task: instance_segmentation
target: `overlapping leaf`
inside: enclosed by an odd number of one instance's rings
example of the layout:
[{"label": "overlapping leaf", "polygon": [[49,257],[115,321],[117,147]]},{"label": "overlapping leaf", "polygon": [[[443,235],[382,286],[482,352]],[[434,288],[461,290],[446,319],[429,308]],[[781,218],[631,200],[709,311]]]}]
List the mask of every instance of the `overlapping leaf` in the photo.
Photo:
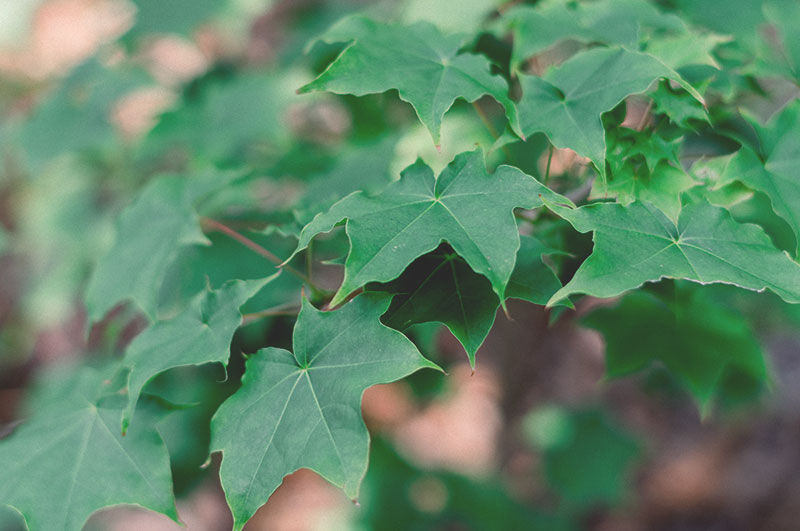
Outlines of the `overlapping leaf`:
[{"label": "overlapping leaf", "polygon": [[519,235],[513,212],[516,207],[531,209],[542,205],[542,198],[565,203],[569,202],[517,168],[502,165],[493,175],[488,174],[480,150],[460,154],[436,179],[430,168],[420,161],[406,169],[399,180],[391,184],[379,195],[371,197],[361,193],[350,195],[334,205],[328,212],[319,215],[302,230],[296,252],[305,248],[315,235],[329,231],[342,220],[347,220],[346,229],[352,245],[345,264],[344,280],[333,300],[332,305],[340,303],[352,292],[370,282],[386,282],[398,277],[413,260],[435,249],[445,240],[465,260],[472,270],[486,277],[501,300],[505,300],[505,290],[512,273],[519,244]]},{"label": "overlapping leaf", "polygon": [[115,243],[97,264],[86,293],[86,300],[90,321],[96,321],[103,317],[108,310],[123,301],[132,301],[152,319],[156,316],[159,291],[166,271],[181,247],[196,244],[209,244],[200,228],[198,218],[193,205],[196,200],[232,181],[237,176],[232,173],[205,173],[192,178],[183,178],[175,176],[162,177],[150,183],[133,203],[124,210],[118,219]]},{"label": "overlapping leaf", "polygon": [[598,42],[610,45],[619,45],[636,49],[642,36],[643,26],[667,30],[679,31],[684,29],[684,24],[677,16],[661,12],[650,2],[642,0],[600,0],[588,2],[573,2],[565,0],[551,0],[531,5],[522,5],[509,10],[503,17],[503,22],[513,30],[514,44],[512,55],[512,69],[518,69],[523,61],[559,42],[567,39],[578,40],[586,43]]},{"label": "overlapping leaf", "polygon": [[33,417],[0,443],[0,467],[3,477],[0,487],[0,505],[6,504],[19,511],[30,529],[49,531],[80,530],[91,514],[104,507],[122,504],[135,504],[164,514],[177,521],[167,449],[150,419],[137,417],[134,429],[124,438],[119,431],[120,409],[113,403],[96,405],[95,400],[104,388],[102,374],[86,368],[66,393],[47,393],[49,399]]},{"label": "overlapping leaf", "polygon": [[682,208],[676,224],[654,206],[637,201],[628,206],[606,203],[577,208],[554,205],[548,205],[581,232],[594,231],[594,251],[583,263],[569,282],[552,297],[548,304],[552,304],[572,294],[581,293],[599,297],[613,297],[648,282],[668,278],[686,279],[701,283],[723,282],[758,291],[768,289],[788,302],[800,303],[800,266],[784,252],[777,249],[763,230],[755,225],[737,223],[726,210],[703,202],[690,204]]},{"label": "overlapping leaf", "polygon": [[736,376],[740,380],[762,385],[767,378],[765,361],[760,347],[745,319],[706,296],[700,289],[676,286],[679,295],[668,301],[642,290],[625,296],[616,307],[597,309],[583,320],[584,324],[601,332],[605,336],[607,373],[611,377],[618,377],[642,370],[660,362],[691,392],[702,408],[707,408],[713,398],[721,393],[726,376]]},{"label": "overlapping leaf", "polygon": [[381,324],[379,318],[388,308],[390,299],[384,295],[363,294],[335,312],[319,312],[305,301],[294,330],[294,354],[278,348],[263,349],[248,359],[242,387],[220,407],[212,422],[213,449],[224,452],[219,475],[234,517],[234,529],[239,530],[280,484],[283,477],[301,468],[310,468],[344,490],[347,495],[355,498],[367,467],[368,433],[360,414],[361,394],[371,385],[397,380],[421,368],[436,366],[423,357],[405,336]]},{"label": "overlapping leaf", "polygon": [[766,126],[762,126],[753,120],[752,124],[757,134],[759,145],[752,147],[746,145],[730,160],[721,178],[720,186],[735,180],[740,181],[752,188],[766,194],[769,198],[776,213],[788,223],[793,230],[798,247],[800,249],[800,101],[796,100],[770,119]]},{"label": "overlapping leaf", "polygon": [[491,73],[489,60],[485,57],[466,53],[459,53],[466,40],[464,35],[445,35],[434,26],[424,21],[409,25],[385,24],[361,18],[350,18],[333,27],[323,39],[338,42],[353,41],[335,61],[315,80],[301,88],[301,92],[324,90],[342,94],[362,95],[397,90],[401,99],[411,104],[422,122],[429,130],[435,143],[439,144],[441,123],[444,115],[458,98],[472,102],[485,95],[491,96],[505,108],[512,130],[521,134],[515,106],[508,96],[508,86],[502,78]]},{"label": "overlapping leaf", "polygon": [[677,82],[701,102],[703,97],[674,71],[653,56],[620,48],[597,48],[578,54],[556,69],[550,71],[543,77],[520,75],[523,96],[518,105],[523,134],[530,135],[537,132],[544,132],[556,147],[569,148],[591,159],[603,176],[605,173],[605,133],[601,119],[602,114],[612,109],[629,95],[644,92],[656,79],[667,78]]},{"label": "overlapping leaf", "polygon": [[[383,323],[402,331],[414,324],[437,321],[446,325],[463,346],[468,356],[471,366],[475,367],[475,355],[493,325],[500,302],[489,281],[483,276],[472,271],[467,263],[446,245],[420,258],[410,265],[399,278],[386,284],[372,284],[367,286],[368,290],[385,291],[395,294],[388,311],[382,318]],[[542,260],[542,255],[555,252],[531,236],[520,236],[521,243],[515,267],[506,290],[506,297],[520,299],[543,305],[561,286],[556,276]]]},{"label": "overlapping leaf", "polygon": [[123,417],[123,433],[126,429],[142,390],[146,383],[160,373],[175,367],[213,363],[227,364],[233,334],[242,322],[240,308],[267,283],[276,277],[278,273],[264,279],[247,281],[230,281],[219,289],[198,294],[180,314],[170,319],[157,322],[137,336],[129,346],[122,361],[122,367],[128,370],[128,404]]}]

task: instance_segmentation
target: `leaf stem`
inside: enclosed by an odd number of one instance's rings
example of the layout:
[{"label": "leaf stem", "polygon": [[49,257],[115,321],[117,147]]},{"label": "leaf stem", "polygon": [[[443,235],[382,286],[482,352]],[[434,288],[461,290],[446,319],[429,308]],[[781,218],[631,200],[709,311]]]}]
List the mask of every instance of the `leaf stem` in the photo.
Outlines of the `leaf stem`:
[{"label": "leaf stem", "polygon": [[496,140],[499,138],[499,134],[493,125],[484,111],[476,100],[472,102],[472,105],[481,120],[493,138]]},{"label": "leaf stem", "polygon": [[546,170],[544,180],[545,185],[548,183],[550,174],[551,165],[554,149],[553,144],[550,144],[549,148],[547,161],[546,166]]},{"label": "leaf stem", "polygon": [[291,303],[277,306],[260,311],[246,314],[243,315],[243,324],[247,324],[262,318],[268,317],[297,315],[302,307],[295,303]]},{"label": "leaf stem", "polygon": [[654,104],[654,100],[650,99],[639,120],[635,128],[638,131],[642,131],[645,126],[647,122]]},{"label": "leaf stem", "polygon": [[317,287],[308,276],[288,265],[280,265],[284,262],[280,258],[262,246],[224,224],[210,218],[205,217],[201,219],[202,223],[206,228],[220,232],[230,237],[271,262],[278,268],[283,269],[295,276],[307,284],[314,290],[320,292],[324,291]]}]

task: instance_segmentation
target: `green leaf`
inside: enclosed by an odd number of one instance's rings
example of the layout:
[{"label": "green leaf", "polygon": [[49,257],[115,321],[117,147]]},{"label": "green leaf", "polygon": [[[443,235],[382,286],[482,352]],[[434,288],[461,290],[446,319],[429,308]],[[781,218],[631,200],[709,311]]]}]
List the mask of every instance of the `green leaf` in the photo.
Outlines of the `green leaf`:
[{"label": "green leaf", "polygon": [[614,422],[602,411],[589,410],[570,412],[557,407],[547,406],[534,411],[524,419],[523,429],[529,441],[543,451],[544,471],[549,484],[573,509],[590,509],[599,504],[612,504],[622,501],[627,485],[626,476],[640,451],[640,446],[634,437],[623,427]]},{"label": "green leaf", "polygon": [[29,529],[50,530],[80,529],[91,514],[102,508],[122,504],[133,504],[162,513],[177,521],[167,449],[149,417],[136,417],[133,430],[124,438],[119,431],[119,408],[109,404],[95,405],[96,395],[104,389],[101,373],[86,368],[75,381],[75,388],[60,387],[63,392],[47,393],[48,401],[39,403],[43,408],[0,443],[0,465],[4,479],[0,484],[0,506],[7,504],[21,513]]},{"label": "green leaf", "polygon": [[19,133],[19,138],[24,150],[25,160],[32,173],[38,173],[47,162],[60,155],[72,151],[82,152],[107,150],[119,146],[119,137],[111,121],[113,106],[125,95],[151,81],[144,72],[122,67],[107,68],[95,60],[90,60],[75,68],[69,75],[34,111],[31,117],[23,123]]},{"label": "green leaf", "polygon": [[361,193],[350,195],[334,205],[328,212],[319,215],[302,230],[296,252],[304,249],[315,235],[329,231],[342,220],[347,220],[346,228],[351,246],[345,265],[344,281],[330,304],[339,304],[353,291],[370,282],[385,282],[398,277],[413,260],[435,249],[445,240],[465,260],[472,270],[488,278],[495,292],[501,300],[505,300],[505,290],[512,273],[519,244],[519,235],[513,212],[516,207],[531,209],[541,206],[543,196],[554,202],[572,204],[569,200],[551,191],[532,177],[513,167],[502,166],[492,175],[488,174],[480,151],[461,153],[436,179],[430,168],[420,161],[406,169],[399,180],[391,184],[379,195],[371,197]]},{"label": "green leaf", "polygon": [[126,36],[128,38],[137,38],[153,34],[170,34],[189,35],[199,25],[218,13],[227,2],[216,0],[170,0],[165,2],[160,0],[132,0],[136,8],[135,23]]},{"label": "green leaf", "polygon": [[230,173],[219,173],[213,172],[189,178],[174,176],[162,177],[148,184],[133,203],[122,212],[117,223],[117,232],[114,245],[98,262],[87,289],[86,298],[90,321],[96,322],[118,303],[125,301],[132,301],[153,320],[156,316],[159,290],[167,269],[181,248],[193,244],[208,245],[208,241],[201,230],[193,204],[199,198],[229,183],[237,175]]},{"label": "green leaf", "polygon": [[[429,322],[440,322],[448,327],[465,349],[471,366],[475,367],[475,356],[492,327],[500,302],[489,281],[483,276],[473,272],[469,265],[448,246],[444,245],[416,260],[394,281],[384,284],[368,284],[366,289],[372,291],[384,291],[395,294],[387,313],[381,318],[385,324],[399,330],[405,330],[412,325]],[[555,252],[531,236],[521,236],[516,265],[506,290],[508,298],[518,298],[542,305],[562,286],[556,276],[542,260],[542,255]]]},{"label": "green leaf", "polygon": [[517,71],[526,59],[566,39],[577,40],[585,43],[598,42],[610,45],[619,45],[636,49],[639,43],[643,26],[662,29],[681,30],[686,26],[674,15],[663,13],[647,0],[600,0],[588,2],[574,2],[566,0],[553,0],[538,3],[534,6],[524,5],[509,10],[503,17],[503,21],[512,29],[514,40],[512,55],[512,70]]},{"label": "green leaf", "polygon": [[682,33],[656,37],[648,41],[645,48],[646,52],[660,59],[664,64],[676,70],[691,65],[708,65],[720,70],[720,65],[713,56],[712,52],[718,45],[730,41],[732,37],[719,35],[712,33],[700,33],[696,31],[687,31]]},{"label": "green leaf", "polygon": [[730,161],[722,175],[721,185],[737,180],[767,195],[775,212],[788,223],[794,233],[798,247],[800,251],[800,177],[797,172],[800,167],[800,101],[796,100],[774,115],[764,127],[751,119],[751,123],[757,135],[759,144],[755,149],[745,145]]},{"label": "green leaf", "polygon": [[800,304],[800,265],[774,246],[764,231],[759,226],[736,223],[727,210],[702,202],[683,206],[676,224],[656,208],[646,203],[638,202],[626,206],[606,203],[577,208],[552,205],[554,211],[568,221],[580,232],[594,231],[594,249],[569,282],[549,300],[550,305],[572,294],[582,293],[598,297],[613,297],[643,284],[663,278],[686,279],[701,283],[722,282],[757,291],[768,289],[788,302]]},{"label": "green leaf", "polygon": [[144,156],[161,155],[167,148],[180,147],[189,152],[193,157],[218,163],[242,165],[242,158],[253,158],[254,153],[271,152],[288,142],[288,128],[284,115],[293,98],[299,98],[294,93],[293,77],[289,74],[271,70],[242,72],[232,78],[212,78],[198,87],[197,94],[185,99],[182,104],[160,116],[158,122],[146,138],[140,149]]},{"label": "green leaf", "polygon": [[598,48],[577,54],[558,68],[550,71],[543,77],[520,75],[523,96],[518,105],[523,134],[529,136],[537,132],[544,132],[556,147],[572,149],[581,155],[590,158],[603,176],[606,145],[601,115],[615,107],[629,95],[645,92],[655,80],[666,78],[676,81],[699,101],[704,101],[699,93],[682,79],[680,75],[653,56],[620,48]]},{"label": "green leaf", "polygon": [[431,133],[435,144],[439,145],[441,124],[444,115],[458,98],[471,102],[488,94],[504,107],[512,129],[521,135],[516,109],[508,94],[508,86],[504,80],[490,72],[490,61],[485,57],[467,53],[459,53],[466,40],[465,35],[445,35],[432,24],[421,22],[409,25],[385,24],[361,18],[343,20],[325,39],[344,40],[345,34],[353,41],[329,67],[313,81],[301,88],[300,92],[324,90],[342,94],[366,95],[397,89],[400,98],[413,106],[419,118]]},{"label": "green leaf", "polygon": [[647,201],[655,206],[673,220],[677,220],[679,214],[681,210],[681,193],[697,184],[686,172],[679,168],[662,161],[649,172],[646,167],[632,165],[628,158],[625,165],[616,170],[606,184],[596,181],[589,199],[616,197],[621,204],[627,204],[639,200]]},{"label": "green leaf", "polygon": [[125,434],[143,387],[155,376],[171,368],[209,363],[220,363],[226,367],[230,352],[230,346],[235,330],[243,323],[240,308],[264,286],[281,273],[276,273],[264,279],[245,281],[229,281],[219,289],[198,294],[183,312],[172,318],[156,322],[137,336],[128,347],[122,362],[123,369],[127,369],[128,404],[123,415],[122,427]]},{"label": "green leaf", "polygon": [[337,311],[322,313],[305,301],[294,330],[294,354],[278,348],[263,349],[248,359],[242,387],[220,407],[212,422],[213,449],[224,453],[220,471],[221,481],[234,517],[234,529],[239,530],[280,484],[283,477],[301,468],[310,468],[344,490],[349,497],[356,497],[367,467],[368,433],[360,414],[360,399],[365,389],[375,384],[394,381],[425,367],[436,368],[435,364],[425,359],[405,336],[381,324],[379,318],[389,306],[389,297],[372,295],[360,296]]},{"label": "green leaf", "polygon": [[723,390],[724,377],[729,372],[762,387],[767,378],[767,370],[761,349],[745,319],[707,296],[704,288],[676,284],[676,296],[670,299],[658,297],[648,292],[638,291],[626,295],[619,304],[612,308],[599,308],[583,319],[583,324],[601,332],[606,340],[606,364],[608,377],[621,377],[647,368],[659,362],[665,366],[693,396],[703,410],[707,410],[711,400]]},{"label": "green leaf", "polygon": [[425,21],[433,23],[442,30],[449,31],[470,32],[477,31],[482,23],[486,21],[490,14],[502,4],[502,0],[473,0],[466,2],[459,0],[440,0],[433,2],[426,0],[408,0],[403,7],[402,14],[403,20],[407,22]]},{"label": "green leaf", "polygon": [[655,91],[649,94],[653,101],[654,105],[654,114],[666,114],[672,122],[684,129],[692,130],[696,128],[694,122],[701,122],[710,123],[709,116],[702,104],[685,91],[680,89],[676,90],[672,88],[668,82],[663,82],[658,85]]}]

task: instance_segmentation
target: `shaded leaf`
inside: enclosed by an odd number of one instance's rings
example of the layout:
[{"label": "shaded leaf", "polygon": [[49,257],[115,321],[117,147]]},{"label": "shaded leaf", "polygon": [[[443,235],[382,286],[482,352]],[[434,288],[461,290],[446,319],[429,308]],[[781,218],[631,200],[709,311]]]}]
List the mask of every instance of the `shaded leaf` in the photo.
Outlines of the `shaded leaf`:
[{"label": "shaded leaf", "polygon": [[670,371],[695,398],[704,411],[712,399],[724,390],[724,378],[728,372],[761,388],[767,379],[767,370],[761,349],[748,324],[744,318],[708,297],[702,289],[676,284],[676,295],[673,299],[661,298],[644,291],[636,291],[625,296],[619,304],[612,308],[599,308],[582,320],[584,324],[601,332],[606,340],[606,360],[607,372],[610,377],[621,377],[661,363]]},{"label": "shaded leaf", "polygon": [[193,298],[186,309],[175,317],[157,322],[139,334],[128,347],[122,360],[122,368],[127,370],[128,403],[123,416],[123,433],[126,431],[142,389],[155,376],[171,368],[209,363],[219,363],[227,365],[233,335],[242,322],[240,307],[280,273],[276,273],[264,279],[245,281],[229,281],[217,290],[203,292]]},{"label": "shaded leaf", "polygon": [[177,521],[167,449],[149,417],[136,417],[134,430],[126,437],[121,436],[119,429],[120,410],[113,402],[96,405],[95,401],[105,388],[102,373],[86,368],[71,382],[72,386],[61,385],[46,394],[48,400],[37,402],[40,406],[33,417],[0,442],[0,466],[5,481],[0,482],[0,505],[7,504],[21,513],[29,529],[48,530],[81,529],[91,514],[102,508],[122,504],[135,504],[164,514]]},{"label": "shaded leaf", "polygon": [[[403,330],[414,324],[436,321],[446,325],[463,346],[473,369],[475,365],[475,354],[491,330],[500,302],[489,281],[483,276],[472,271],[467,263],[448,246],[444,245],[435,251],[415,260],[400,277],[386,284],[369,284],[365,289],[373,291],[384,291],[394,294],[392,302],[382,321],[393,328]],[[516,265],[506,290],[506,297],[523,299],[537,304],[543,304],[562,286],[554,273],[542,262],[542,255],[553,252],[533,237],[521,236]]]},{"label": "shaded leaf", "polygon": [[124,300],[133,302],[152,319],[156,316],[159,291],[167,269],[176,256],[181,247],[196,244],[208,245],[208,241],[201,230],[193,204],[199,198],[232,181],[237,175],[230,173],[220,173],[212,172],[189,178],[174,176],[162,177],[148,184],[133,203],[123,211],[117,221],[117,231],[114,245],[98,262],[87,289],[86,298],[90,321],[96,321],[103,317],[108,310]]},{"label": "shaded leaf", "polygon": [[745,145],[727,164],[720,180],[720,186],[734,181],[739,181],[758,191],[765,193],[769,198],[775,212],[789,224],[794,233],[797,244],[800,250],[800,154],[800,101],[796,100],[770,119],[766,126],[761,126],[753,120],[751,122],[757,134],[759,145],[752,147]]}]

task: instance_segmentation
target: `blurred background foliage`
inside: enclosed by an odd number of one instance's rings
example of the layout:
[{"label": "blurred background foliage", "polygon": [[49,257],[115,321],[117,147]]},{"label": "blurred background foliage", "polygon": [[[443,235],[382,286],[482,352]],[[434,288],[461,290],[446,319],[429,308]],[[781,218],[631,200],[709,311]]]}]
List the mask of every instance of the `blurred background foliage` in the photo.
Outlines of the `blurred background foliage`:
[{"label": "blurred background foliage", "polygon": [[[483,31],[471,46],[505,68],[512,49],[497,20],[515,3],[496,0],[407,0],[367,2],[352,0],[11,0],[0,8],[0,437],[61,385],[70,386],[70,364],[87,361],[99,367],[117,355],[144,324],[132,308],[118,308],[89,332],[83,298],[92,266],[112,243],[116,216],[155,175],[231,172],[231,184],[197,207],[202,216],[213,214],[284,259],[292,252],[296,231],[315,214],[355,189],[377,190],[419,156],[438,172],[461,150],[493,145],[492,126],[502,130],[503,114],[491,100],[480,101],[491,124],[488,131],[467,104],[457,103],[444,122],[440,152],[408,106],[391,94],[362,97],[294,93],[343,48],[312,39],[348,12],[403,21],[429,20],[447,31]],[[392,529],[793,530],[800,499],[800,313],[771,296],[719,286],[702,290],[682,282],[664,282],[615,301],[585,304],[576,315],[513,302],[509,320],[500,318],[482,350],[476,374],[471,375],[459,344],[439,325],[417,325],[411,332],[424,354],[447,368],[448,376],[423,371],[400,383],[369,389],[362,406],[374,440],[360,508],[313,474],[303,470],[290,477],[246,529]],[[289,347],[292,318],[277,311],[247,321],[235,337],[228,377],[215,367],[174,369],[156,378],[147,393],[176,404],[199,404],[168,414],[158,425],[169,449],[180,514],[190,529],[223,529],[231,523],[211,462],[206,464],[209,419],[220,403],[236,389],[243,367],[241,355],[267,344]],[[796,3],[665,0],[660,5],[715,33],[708,59],[731,67],[710,82],[720,99],[763,119],[798,93],[800,25]],[[221,233],[209,232],[211,244],[183,246],[157,293],[162,308],[177,308],[208,285],[218,286],[230,278],[261,278],[272,267]],[[731,184],[716,189],[718,204],[730,205],[738,220],[759,222],[784,250],[797,246],[790,227],[773,213],[766,197]],[[114,508],[93,516],[86,529],[178,529],[165,517],[130,508]],[[342,233],[315,243],[315,277],[329,289],[337,285],[335,263],[347,252]],[[298,281],[286,274],[246,305],[244,312],[297,306]],[[702,129],[703,114],[665,85],[653,93],[654,102],[687,128]],[[523,145],[507,145],[521,169],[542,176],[549,146],[541,135]],[[551,162],[556,186],[579,182],[586,173],[586,162],[559,150]],[[731,139],[698,135],[680,144],[680,162],[694,162],[693,153],[734,151]],[[620,129],[608,148],[627,152],[630,167],[612,168],[616,174],[641,170],[649,154],[636,152],[636,132]],[[573,238],[569,247],[590,249],[590,239],[552,224],[551,239]],[[721,171],[701,162],[691,168],[695,178],[717,181]],[[688,80],[705,80],[709,64],[680,70]],[[563,278],[576,268],[575,257],[555,256]],[[675,351],[693,353],[693,369],[683,369]],[[0,527],[14,529],[15,516],[0,512]],[[711,105],[712,120],[722,125],[729,117]],[[668,154],[674,141],[667,127],[661,134]],[[603,345],[619,345],[614,358],[605,359]],[[497,151],[488,154],[490,167],[502,160]]]}]

